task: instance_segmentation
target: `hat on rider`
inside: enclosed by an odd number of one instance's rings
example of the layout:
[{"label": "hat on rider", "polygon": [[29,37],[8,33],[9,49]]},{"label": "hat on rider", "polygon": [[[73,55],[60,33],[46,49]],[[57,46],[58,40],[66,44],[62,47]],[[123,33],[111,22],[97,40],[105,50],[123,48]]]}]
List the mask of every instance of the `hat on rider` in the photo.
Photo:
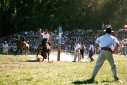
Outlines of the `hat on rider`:
[{"label": "hat on rider", "polygon": [[115,32],[111,30],[113,29],[109,27],[108,28],[107,27],[105,31],[104,29],[104,32],[109,33],[109,34]]}]

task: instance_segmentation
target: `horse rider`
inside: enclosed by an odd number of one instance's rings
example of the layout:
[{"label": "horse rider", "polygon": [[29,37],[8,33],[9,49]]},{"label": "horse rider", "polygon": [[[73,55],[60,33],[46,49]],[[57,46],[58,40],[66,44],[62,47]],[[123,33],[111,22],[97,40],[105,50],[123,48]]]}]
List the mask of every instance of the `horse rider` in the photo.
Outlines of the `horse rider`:
[{"label": "horse rider", "polygon": [[23,43],[27,43],[25,41],[25,37],[23,33],[20,38],[21,44],[22,47]]},{"label": "horse rider", "polygon": [[20,39],[22,43],[25,42],[25,37],[23,33]]},{"label": "horse rider", "polygon": [[46,28],[42,34],[41,30],[39,31],[41,32],[39,32],[42,37],[42,41],[41,44],[38,45],[36,56],[36,59],[39,60],[43,61],[45,59],[42,57],[38,57],[38,55],[43,47],[44,43],[44,42],[48,42],[48,43],[49,45],[49,49],[50,47],[50,43],[47,41],[49,40],[49,36],[50,36],[47,29]]},{"label": "horse rider", "polygon": [[49,45],[50,47],[50,43],[48,41],[49,41],[49,36],[50,36],[47,29],[45,29],[43,33],[40,33],[40,34],[42,37],[42,47],[44,43],[44,42],[48,42]]}]

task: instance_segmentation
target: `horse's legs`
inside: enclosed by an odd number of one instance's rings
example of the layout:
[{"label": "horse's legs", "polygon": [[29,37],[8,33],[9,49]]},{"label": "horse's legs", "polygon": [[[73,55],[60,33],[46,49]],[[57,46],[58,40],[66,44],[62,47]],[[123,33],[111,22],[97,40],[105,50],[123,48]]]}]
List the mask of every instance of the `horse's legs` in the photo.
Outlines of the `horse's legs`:
[{"label": "horse's legs", "polygon": [[44,58],[40,60],[42,61],[41,62],[45,61],[44,60]]},{"label": "horse's legs", "polygon": [[26,57],[27,55],[27,48],[25,51]]},{"label": "horse's legs", "polygon": [[19,49],[18,48],[15,52],[15,56],[16,56]]},{"label": "horse's legs", "polygon": [[27,55],[27,51],[25,50],[26,55]]},{"label": "horse's legs", "polygon": [[28,56],[29,51],[29,47],[27,47],[27,51],[26,52]]},{"label": "horse's legs", "polygon": [[23,55],[23,50],[21,48],[20,52],[21,50],[21,55]]},{"label": "horse's legs", "polygon": [[48,63],[49,61],[49,51],[48,54],[47,58],[48,56]]}]

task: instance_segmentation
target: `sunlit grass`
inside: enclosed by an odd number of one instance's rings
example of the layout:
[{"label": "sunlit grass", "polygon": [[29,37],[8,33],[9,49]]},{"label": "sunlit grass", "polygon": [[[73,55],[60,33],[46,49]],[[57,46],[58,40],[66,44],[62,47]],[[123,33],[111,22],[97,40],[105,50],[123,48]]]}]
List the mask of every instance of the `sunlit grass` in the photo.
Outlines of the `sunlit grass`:
[{"label": "sunlit grass", "polygon": [[[27,55],[29,56],[22,55],[24,56],[19,55],[15,56],[11,55],[0,55],[0,85],[74,85],[74,83],[72,82],[78,81],[82,81],[87,79],[90,78],[91,74],[93,70],[94,64],[95,66],[97,56],[94,56],[95,61],[86,63],[87,62],[79,62],[61,61],[57,61],[53,63],[43,62],[32,62],[28,61],[31,60],[35,58],[35,55]],[[93,83],[91,84],[102,85],[126,85],[127,83],[127,57],[119,55],[116,55],[115,58],[118,70],[118,75],[122,81],[123,82],[115,82],[112,76],[112,74],[110,66],[108,62],[106,61],[97,75],[95,80],[98,82]],[[87,56],[84,57],[87,58]]]}]

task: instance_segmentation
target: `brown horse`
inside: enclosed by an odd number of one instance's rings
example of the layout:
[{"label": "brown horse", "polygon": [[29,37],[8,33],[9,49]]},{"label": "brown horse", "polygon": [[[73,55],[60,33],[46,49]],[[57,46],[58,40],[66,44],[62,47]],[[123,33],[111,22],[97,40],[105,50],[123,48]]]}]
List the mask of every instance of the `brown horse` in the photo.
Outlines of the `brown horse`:
[{"label": "brown horse", "polygon": [[25,42],[21,42],[21,41],[15,38],[14,38],[12,42],[14,44],[16,44],[17,49],[15,53],[16,56],[18,54],[16,53],[20,50],[23,55],[23,51],[25,51],[26,55],[27,55],[29,49],[29,45]]},{"label": "brown horse", "polygon": [[[47,41],[45,41],[43,45],[41,44],[39,44],[37,50],[37,54],[36,59],[42,61],[43,62],[45,58],[46,60],[48,57],[48,63],[49,61],[49,55],[51,50],[49,45]],[[38,57],[38,56],[40,53],[42,57]]]},{"label": "brown horse", "polygon": [[[21,47],[22,47],[22,51],[24,51],[27,56],[28,52],[29,52],[29,44],[25,42],[22,42]],[[22,53],[23,53],[23,52]]]}]

